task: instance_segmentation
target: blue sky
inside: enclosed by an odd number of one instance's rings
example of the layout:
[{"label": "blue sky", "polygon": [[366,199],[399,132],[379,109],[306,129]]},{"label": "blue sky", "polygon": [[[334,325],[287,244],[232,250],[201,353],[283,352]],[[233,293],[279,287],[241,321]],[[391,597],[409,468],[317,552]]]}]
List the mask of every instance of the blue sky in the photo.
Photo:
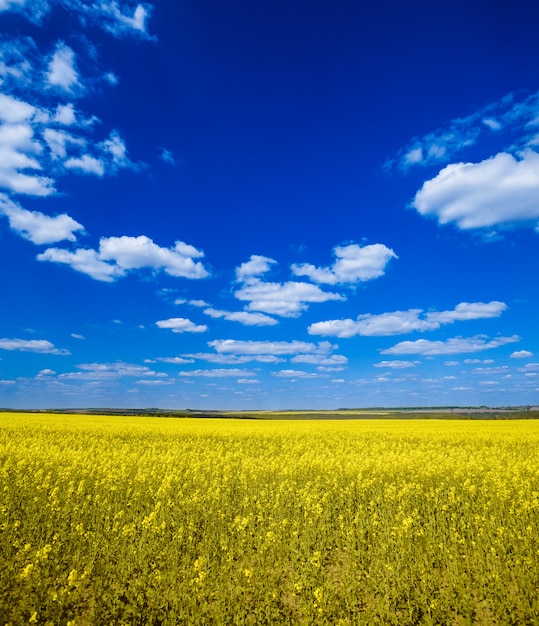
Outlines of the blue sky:
[{"label": "blue sky", "polygon": [[539,10],[537,3],[354,1],[219,2],[211,0],[147,3],[69,0],[0,0],[0,406],[18,408],[106,406],[226,409],[262,409],[448,405],[539,405],[539,262],[539,54],[535,37]]}]

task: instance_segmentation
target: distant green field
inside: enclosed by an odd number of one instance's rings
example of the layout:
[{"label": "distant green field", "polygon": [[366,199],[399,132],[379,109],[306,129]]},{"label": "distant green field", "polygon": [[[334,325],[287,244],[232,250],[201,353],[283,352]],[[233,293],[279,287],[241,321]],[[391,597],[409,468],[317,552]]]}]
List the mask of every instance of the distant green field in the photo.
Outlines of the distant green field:
[{"label": "distant green field", "polygon": [[57,625],[298,624],[364,625],[379,624],[539,624],[539,422],[532,420],[490,421],[425,419],[281,420],[211,419],[0,413],[0,623]]}]

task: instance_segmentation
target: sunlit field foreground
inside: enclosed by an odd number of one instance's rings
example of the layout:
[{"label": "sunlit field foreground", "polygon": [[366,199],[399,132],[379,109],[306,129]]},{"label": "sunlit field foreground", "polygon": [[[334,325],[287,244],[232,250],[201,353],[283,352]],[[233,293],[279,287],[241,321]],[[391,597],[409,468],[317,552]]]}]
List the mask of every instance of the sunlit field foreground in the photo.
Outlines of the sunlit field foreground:
[{"label": "sunlit field foreground", "polygon": [[448,421],[438,420],[284,421],[166,419],[0,413],[0,624],[98,625],[253,624],[539,624],[539,421]]}]

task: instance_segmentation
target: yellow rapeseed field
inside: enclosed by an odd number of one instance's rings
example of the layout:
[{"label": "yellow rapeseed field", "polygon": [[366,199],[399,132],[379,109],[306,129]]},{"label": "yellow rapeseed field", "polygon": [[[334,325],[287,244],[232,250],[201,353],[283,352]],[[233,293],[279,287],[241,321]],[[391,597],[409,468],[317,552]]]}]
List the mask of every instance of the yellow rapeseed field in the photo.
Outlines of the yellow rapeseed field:
[{"label": "yellow rapeseed field", "polygon": [[280,421],[154,418],[0,413],[0,624],[99,625],[254,624],[401,624],[539,624],[539,421],[366,420],[348,421]]}]

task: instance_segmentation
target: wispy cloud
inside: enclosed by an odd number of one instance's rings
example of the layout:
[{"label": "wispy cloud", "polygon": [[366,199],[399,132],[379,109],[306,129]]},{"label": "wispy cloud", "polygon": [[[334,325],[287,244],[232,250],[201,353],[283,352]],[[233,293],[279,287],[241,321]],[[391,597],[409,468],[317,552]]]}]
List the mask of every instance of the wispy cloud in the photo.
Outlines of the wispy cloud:
[{"label": "wispy cloud", "polygon": [[499,100],[489,104],[467,116],[453,119],[447,124],[419,138],[414,139],[385,164],[387,169],[396,168],[406,171],[413,167],[433,166],[448,163],[458,154],[475,145],[483,138],[488,139],[493,133],[500,135],[500,141],[505,140],[508,146],[512,146],[518,150],[530,145],[537,131],[533,132],[539,113],[539,92],[531,94],[508,94]]},{"label": "wispy cloud", "polygon": [[152,5],[145,3],[134,4],[128,1],[121,5],[115,0],[103,0],[99,2],[88,3],[83,0],[0,0],[0,12],[9,10],[18,12],[31,22],[39,23],[55,4],[62,6],[78,17],[82,25],[90,22],[117,37],[128,35],[133,35],[145,38],[152,38],[147,29],[148,19],[152,10]]}]

